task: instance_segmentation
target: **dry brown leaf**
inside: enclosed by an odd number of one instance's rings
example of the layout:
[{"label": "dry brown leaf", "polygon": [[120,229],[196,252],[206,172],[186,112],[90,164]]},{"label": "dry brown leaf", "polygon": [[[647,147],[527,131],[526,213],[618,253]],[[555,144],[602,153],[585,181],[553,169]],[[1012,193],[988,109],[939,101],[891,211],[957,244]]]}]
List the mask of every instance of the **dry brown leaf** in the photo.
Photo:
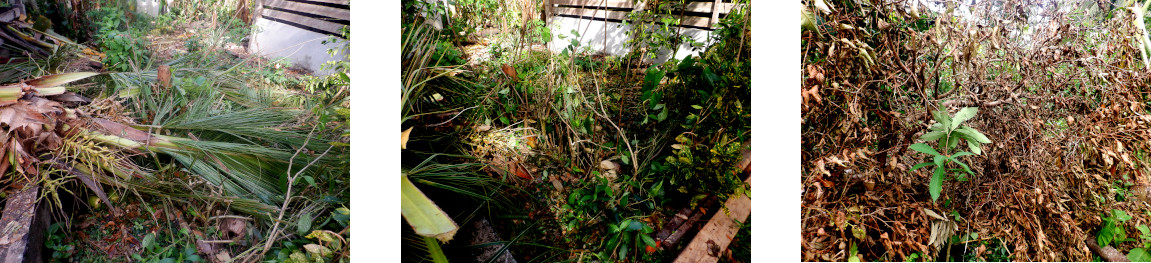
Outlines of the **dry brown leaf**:
[{"label": "dry brown leaf", "polygon": [[401,149],[406,149],[406,144],[408,141],[410,132],[411,132],[414,127],[415,126],[411,127],[401,133]]}]

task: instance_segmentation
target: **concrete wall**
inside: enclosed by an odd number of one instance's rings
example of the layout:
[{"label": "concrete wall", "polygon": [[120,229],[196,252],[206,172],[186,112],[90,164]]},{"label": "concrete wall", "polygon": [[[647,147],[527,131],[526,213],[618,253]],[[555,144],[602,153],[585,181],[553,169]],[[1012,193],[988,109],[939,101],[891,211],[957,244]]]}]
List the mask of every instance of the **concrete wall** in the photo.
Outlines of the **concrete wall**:
[{"label": "concrete wall", "polygon": [[257,18],[254,23],[257,27],[257,31],[250,40],[248,50],[253,54],[257,54],[269,59],[286,58],[295,66],[299,66],[313,71],[314,75],[323,76],[335,73],[330,70],[321,70],[321,66],[328,61],[339,60],[348,61],[348,54],[341,52],[331,57],[327,52],[329,48],[338,50],[348,41],[341,39],[335,43],[322,44],[323,40],[329,40],[330,36],[298,28],[285,24],[261,18]]},{"label": "concrete wall", "polygon": [[[582,38],[574,38],[580,42],[580,47],[590,47],[591,52],[605,51],[609,55],[623,56],[630,52],[631,48],[626,46],[626,42],[630,37],[626,34],[633,27],[620,23],[599,21],[557,16],[549,19],[548,24],[552,31],[553,38],[548,47],[554,52],[559,53],[569,46],[574,36],[571,31],[576,30]],[[710,44],[710,31],[698,29],[684,28],[680,31],[683,36],[689,36],[699,42],[704,42],[705,46],[694,52],[688,43],[681,44],[676,51],[665,49],[657,52],[658,56],[653,60],[648,59],[649,62],[660,63],[666,62],[674,54],[676,59],[682,59],[690,55],[696,56]],[[606,43],[605,40],[605,26],[606,28]],[[567,37],[561,39],[561,35]]]}]

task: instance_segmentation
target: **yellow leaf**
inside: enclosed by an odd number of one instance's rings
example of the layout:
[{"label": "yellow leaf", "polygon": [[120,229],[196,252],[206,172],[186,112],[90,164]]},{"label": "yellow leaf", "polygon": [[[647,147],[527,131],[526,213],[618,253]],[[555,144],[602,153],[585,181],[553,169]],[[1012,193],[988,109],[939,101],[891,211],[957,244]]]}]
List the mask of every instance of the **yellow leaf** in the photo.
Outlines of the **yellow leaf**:
[{"label": "yellow leaf", "polygon": [[412,130],[415,127],[410,127],[410,128],[406,130],[401,133],[401,149],[406,149],[406,144],[409,138],[409,135]]}]

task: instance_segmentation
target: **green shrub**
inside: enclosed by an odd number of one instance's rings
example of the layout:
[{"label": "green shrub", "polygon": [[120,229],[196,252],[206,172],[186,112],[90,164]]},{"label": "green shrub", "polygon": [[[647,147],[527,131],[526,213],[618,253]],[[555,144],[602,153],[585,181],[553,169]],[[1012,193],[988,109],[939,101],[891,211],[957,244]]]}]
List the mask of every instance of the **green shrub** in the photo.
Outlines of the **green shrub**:
[{"label": "green shrub", "polygon": [[[940,152],[923,143],[919,143],[909,146],[912,150],[931,155],[932,161],[918,164],[912,167],[911,171],[934,165],[936,168],[929,184],[929,192],[933,201],[938,200],[942,187],[942,182],[945,178],[948,171],[954,172],[963,172],[970,175],[975,175],[966,164],[960,161],[959,157],[971,155],[977,155],[983,153],[979,145],[992,142],[980,132],[961,123],[974,117],[978,113],[978,108],[968,107],[957,112],[954,117],[949,117],[944,110],[934,111],[933,116],[937,122],[930,127],[930,131],[919,138],[926,142],[939,141]],[[971,152],[961,152],[950,155],[951,150],[957,147],[960,141],[965,141]],[[947,169],[949,162],[959,165],[962,169]],[[956,173],[956,179],[966,181],[966,174]]]}]

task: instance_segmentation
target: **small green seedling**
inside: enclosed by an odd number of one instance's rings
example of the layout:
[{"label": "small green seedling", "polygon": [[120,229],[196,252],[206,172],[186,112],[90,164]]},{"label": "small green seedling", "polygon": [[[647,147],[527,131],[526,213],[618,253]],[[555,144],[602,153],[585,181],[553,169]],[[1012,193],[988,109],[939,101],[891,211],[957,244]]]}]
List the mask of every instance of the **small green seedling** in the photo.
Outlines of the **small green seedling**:
[{"label": "small green seedling", "polygon": [[[961,123],[974,117],[979,109],[974,107],[968,107],[962,109],[952,117],[948,116],[945,110],[934,111],[933,113],[936,123],[930,127],[931,131],[921,136],[920,139],[926,142],[938,140],[941,152],[924,143],[911,144],[910,149],[933,156],[933,161],[921,163],[912,167],[911,171],[930,166],[935,165],[936,169],[929,184],[929,192],[933,201],[938,200],[942,187],[942,183],[947,173],[947,164],[952,162],[957,164],[963,169],[950,169],[954,172],[964,172],[969,175],[974,175],[968,166],[957,158],[969,155],[978,155],[982,153],[980,146],[985,143],[992,143],[989,139],[980,132]],[[952,149],[956,148],[961,140],[966,142],[971,152],[960,152],[953,154],[948,154]],[[957,179],[964,181],[968,178],[962,173],[957,173]]]}]

